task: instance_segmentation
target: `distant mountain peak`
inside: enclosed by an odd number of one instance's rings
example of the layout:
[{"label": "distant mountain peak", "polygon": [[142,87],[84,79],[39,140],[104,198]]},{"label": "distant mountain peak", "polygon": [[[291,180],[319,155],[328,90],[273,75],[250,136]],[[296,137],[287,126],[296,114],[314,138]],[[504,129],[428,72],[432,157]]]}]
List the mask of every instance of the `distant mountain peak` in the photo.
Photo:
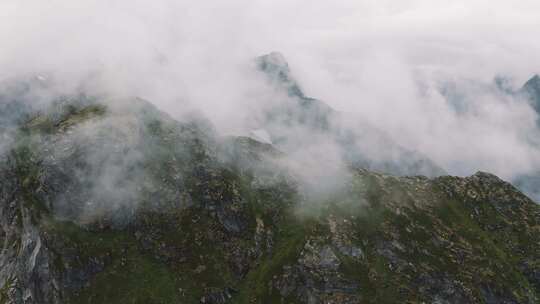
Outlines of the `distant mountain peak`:
[{"label": "distant mountain peak", "polygon": [[287,91],[289,96],[304,98],[306,97],[297,82],[291,74],[291,69],[290,71],[289,65],[283,54],[276,52],[271,52],[271,53],[257,57],[256,61],[258,68],[268,76],[270,80],[279,86],[284,87]]},{"label": "distant mountain peak", "polygon": [[540,90],[540,76],[537,74],[534,75],[534,76],[525,83],[524,88],[533,88],[536,90]]},{"label": "distant mountain peak", "polygon": [[540,75],[536,74],[526,82],[523,86],[521,90],[530,101],[531,104],[538,113],[540,113]]},{"label": "distant mountain peak", "polygon": [[283,54],[278,52],[271,52],[271,53],[258,57],[258,60],[260,64],[261,69],[266,70],[272,70],[277,69],[289,72],[289,66]]}]

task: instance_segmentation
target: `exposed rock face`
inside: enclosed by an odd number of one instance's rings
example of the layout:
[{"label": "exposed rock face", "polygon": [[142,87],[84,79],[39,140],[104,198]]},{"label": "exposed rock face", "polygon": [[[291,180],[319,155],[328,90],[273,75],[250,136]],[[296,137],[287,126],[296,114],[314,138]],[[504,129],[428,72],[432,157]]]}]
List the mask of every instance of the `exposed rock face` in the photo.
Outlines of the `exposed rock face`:
[{"label": "exposed rock face", "polygon": [[522,89],[521,90],[526,96],[530,100],[531,104],[536,111],[536,112],[540,113],[540,76],[536,75],[530,79],[524,84]]},{"label": "exposed rock face", "polygon": [[[29,120],[19,131],[11,153],[0,162],[0,303],[408,303],[538,303],[540,299],[540,207],[509,184],[490,174],[478,173],[468,178],[448,177],[397,177],[351,167],[351,180],[346,180],[343,189],[322,201],[313,202],[306,199],[286,171],[272,170],[273,161],[284,155],[272,146],[246,138],[220,139],[197,123],[178,123],[139,100],[141,106],[119,112],[94,104],[82,104],[69,108],[60,115],[40,115]],[[120,191],[106,188],[110,182]]]},{"label": "exposed rock face", "polygon": [[57,282],[50,267],[51,253],[46,245],[40,223],[39,211],[34,209],[32,202],[33,197],[26,192],[28,188],[34,186],[25,178],[31,164],[25,165],[4,162],[0,166],[0,177],[2,181],[0,185],[0,239],[2,243],[2,251],[0,255],[0,282],[2,282],[2,294],[0,300],[7,303],[60,303]]}]

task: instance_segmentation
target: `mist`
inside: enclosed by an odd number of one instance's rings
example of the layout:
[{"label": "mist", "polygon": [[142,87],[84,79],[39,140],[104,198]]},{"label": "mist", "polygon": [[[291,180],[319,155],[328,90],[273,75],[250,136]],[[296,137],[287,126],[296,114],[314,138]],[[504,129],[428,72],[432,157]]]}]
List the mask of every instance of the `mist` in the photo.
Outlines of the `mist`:
[{"label": "mist", "polygon": [[[501,89],[494,80],[503,76],[511,90],[518,90],[525,81],[540,71],[540,40],[536,39],[540,22],[540,4],[537,0],[512,3],[501,1],[361,1],[343,0],[330,2],[245,0],[196,2],[164,0],[159,1],[130,1],[4,0],[0,4],[0,83],[20,79],[47,79],[47,89],[53,95],[87,91],[116,101],[138,96],[149,101],[179,121],[195,112],[201,113],[211,121],[220,135],[247,134],[257,127],[264,110],[277,101],[286,102],[288,96],[271,86],[255,66],[254,57],[274,51],[280,51],[289,63],[292,75],[307,96],[322,100],[341,113],[352,128],[361,128],[360,120],[376,127],[404,148],[422,153],[452,175],[468,175],[480,170],[492,172],[508,180],[540,170],[537,115],[524,98]],[[332,144],[302,130],[296,138],[313,139],[303,152],[313,155],[314,163],[331,163],[334,170],[308,165],[313,172],[295,171],[310,177],[305,184],[311,187],[347,176]],[[304,158],[294,145],[289,150],[292,160]],[[386,151],[373,150],[369,154],[385,158]]]}]

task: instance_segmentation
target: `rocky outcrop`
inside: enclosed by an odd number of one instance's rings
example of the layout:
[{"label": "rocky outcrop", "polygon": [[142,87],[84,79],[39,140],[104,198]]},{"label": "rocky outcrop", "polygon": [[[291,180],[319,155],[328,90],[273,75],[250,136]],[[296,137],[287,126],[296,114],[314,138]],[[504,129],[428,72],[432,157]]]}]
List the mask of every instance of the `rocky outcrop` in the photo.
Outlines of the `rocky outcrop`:
[{"label": "rocky outcrop", "polygon": [[47,246],[43,231],[40,225],[39,210],[35,210],[30,202],[34,197],[35,191],[31,190],[34,186],[30,171],[33,165],[29,163],[25,164],[20,163],[21,159],[2,162],[0,173],[0,224],[0,238],[2,246],[0,257],[0,284],[1,288],[0,299],[1,303],[61,303],[58,290],[58,282],[52,270],[51,262],[54,256]]}]

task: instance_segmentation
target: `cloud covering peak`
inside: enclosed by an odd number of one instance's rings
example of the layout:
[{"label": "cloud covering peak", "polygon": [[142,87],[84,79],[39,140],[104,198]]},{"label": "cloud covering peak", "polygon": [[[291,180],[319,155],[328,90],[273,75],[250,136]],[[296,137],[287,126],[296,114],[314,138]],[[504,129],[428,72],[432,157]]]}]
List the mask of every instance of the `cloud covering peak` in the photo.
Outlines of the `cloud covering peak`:
[{"label": "cloud covering peak", "polygon": [[59,94],[86,91],[109,96],[137,96],[151,101],[178,119],[197,111],[208,117],[220,132],[227,133],[253,129],[254,121],[260,120],[258,109],[286,96],[269,87],[252,59],[276,49],[284,54],[271,53],[267,61],[278,67],[289,70],[294,76],[291,89],[303,87],[300,93],[319,98],[338,111],[349,114],[356,121],[365,121],[386,133],[403,147],[426,154],[451,174],[467,175],[480,170],[489,171],[508,179],[540,169],[538,145],[537,113],[520,97],[500,91],[492,79],[502,74],[514,92],[540,69],[540,40],[535,39],[540,23],[538,1],[525,0],[518,3],[479,0],[439,1],[416,0],[394,1],[339,0],[334,2],[246,0],[196,2],[165,0],[151,1],[131,1],[5,0],[0,3],[0,81],[37,77],[47,78],[49,89]]}]

